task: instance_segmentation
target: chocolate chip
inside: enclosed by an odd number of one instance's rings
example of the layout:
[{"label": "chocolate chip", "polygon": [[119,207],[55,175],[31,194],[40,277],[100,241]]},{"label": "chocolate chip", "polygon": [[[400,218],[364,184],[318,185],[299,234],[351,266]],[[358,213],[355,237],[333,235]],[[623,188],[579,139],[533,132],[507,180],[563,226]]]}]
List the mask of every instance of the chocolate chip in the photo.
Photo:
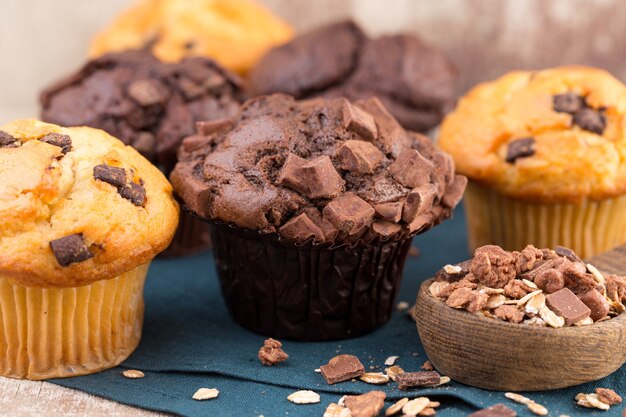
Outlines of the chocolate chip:
[{"label": "chocolate chip", "polygon": [[400,390],[405,390],[414,387],[422,387],[439,385],[441,381],[441,378],[439,373],[435,371],[422,371],[420,372],[408,372],[396,375],[396,381]]},{"label": "chocolate chip", "polygon": [[143,107],[146,107],[164,103],[166,98],[162,91],[163,89],[162,85],[156,81],[149,79],[141,79],[131,83],[128,89],[128,94],[139,104]]},{"label": "chocolate chip", "polygon": [[71,151],[72,147],[72,142],[70,136],[68,135],[57,133],[50,133],[40,138],[39,140],[54,146],[60,147],[63,154],[66,154]]},{"label": "chocolate chip", "polygon": [[343,122],[346,129],[353,132],[358,135],[367,140],[372,140],[376,139],[378,132],[375,120],[370,114],[359,108],[351,104],[346,100],[342,108]]},{"label": "chocolate chip", "polygon": [[437,194],[437,189],[435,185],[428,183],[430,184],[425,184],[414,189],[408,194],[405,200],[402,212],[402,220],[408,223],[413,222],[416,218],[418,216],[425,213],[431,209]]},{"label": "chocolate chip", "polygon": [[389,171],[395,179],[403,185],[410,188],[414,188],[422,184],[429,183],[431,173],[434,169],[433,163],[420,154],[417,150],[409,149],[401,152],[393,163],[389,167]]},{"label": "chocolate chip", "polygon": [[375,222],[372,225],[372,230],[379,235],[386,238],[392,236],[396,234],[402,230],[402,228],[399,224],[385,221]]},{"label": "chocolate chip", "polygon": [[517,413],[513,410],[503,404],[498,404],[491,406],[468,415],[468,417],[516,417]]},{"label": "chocolate chip", "polygon": [[126,171],[122,168],[116,167],[104,164],[99,164],[101,165],[94,166],[93,173],[95,179],[98,180],[103,181],[114,186],[119,189],[126,185]]},{"label": "chocolate chip", "polygon": [[84,239],[82,234],[73,234],[57,239],[53,240],[49,243],[55,257],[60,266],[66,267],[71,264],[84,261],[93,257],[93,255],[85,244]]},{"label": "chocolate chip", "polygon": [[310,198],[333,198],[340,192],[344,184],[343,180],[334,167],[329,157],[325,155],[316,158],[310,161],[301,158],[294,154],[289,154],[279,174],[278,184],[283,185],[305,195]]},{"label": "chocolate chip", "polygon": [[584,108],[574,114],[573,120],[574,124],[578,125],[582,129],[601,135],[603,133],[606,126],[606,118],[604,114],[600,111],[588,108]]},{"label": "chocolate chip", "polygon": [[282,237],[300,241],[304,241],[312,237],[317,241],[324,241],[324,234],[321,228],[305,213],[301,213],[301,214],[291,219],[279,228],[279,232]]},{"label": "chocolate chip", "polygon": [[576,255],[574,251],[568,248],[561,246],[556,246],[554,250],[556,254],[562,257],[564,257],[568,259],[573,262],[578,262],[582,263],[582,260]]},{"label": "chocolate chip", "polygon": [[374,208],[377,214],[383,219],[390,222],[398,222],[401,218],[404,201],[399,201],[397,202],[383,203],[375,205]]},{"label": "chocolate chip", "polygon": [[0,148],[7,147],[15,147],[19,146],[18,141],[16,138],[9,134],[3,131],[0,131]]},{"label": "chocolate chip", "polygon": [[347,193],[328,203],[323,210],[324,219],[336,226],[340,231],[351,235],[356,234],[366,227],[372,219],[375,213],[374,209],[368,203],[352,193]]},{"label": "chocolate chip", "polygon": [[333,357],[328,364],[320,366],[321,373],[328,384],[333,384],[358,377],[365,373],[364,367],[357,357],[352,355],[343,354]]},{"label": "chocolate chip", "polygon": [[200,121],[196,123],[196,130],[198,134],[205,135],[209,135],[217,133],[228,130],[232,128],[234,124],[233,118],[223,118],[219,119],[207,121]]},{"label": "chocolate chip", "polygon": [[518,158],[528,157],[534,155],[535,151],[535,139],[531,137],[527,138],[522,138],[511,141],[508,145],[507,153],[506,158],[506,162],[510,163],[514,163]]},{"label": "chocolate chip", "polygon": [[559,112],[563,112],[573,114],[586,107],[586,105],[584,97],[578,95],[570,92],[553,96],[553,107],[554,111]]},{"label": "chocolate chip", "polygon": [[445,191],[442,201],[445,206],[450,208],[454,208],[460,202],[462,198],[468,182],[467,177],[460,175],[455,175],[452,183],[448,185]]},{"label": "chocolate chip", "polygon": [[146,192],[144,187],[136,183],[133,182],[128,185],[126,185],[118,189],[119,194],[124,198],[131,201],[133,205],[140,206],[144,206],[146,199]]},{"label": "chocolate chip", "polygon": [[338,150],[337,156],[340,163],[339,167],[346,170],[356,173],[373,173],[376,168],[383,158],[382,152],[375,147],[372,143],[359,140],[348,140]]}]

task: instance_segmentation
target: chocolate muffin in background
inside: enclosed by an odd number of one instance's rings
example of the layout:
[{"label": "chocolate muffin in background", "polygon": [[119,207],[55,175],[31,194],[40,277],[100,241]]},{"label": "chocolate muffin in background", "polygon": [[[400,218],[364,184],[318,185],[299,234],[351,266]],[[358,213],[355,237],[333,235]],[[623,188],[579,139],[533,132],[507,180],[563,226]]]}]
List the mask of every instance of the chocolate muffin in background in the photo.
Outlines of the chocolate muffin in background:
[{"label": "chocolate muffin in background", "polygon": [[233,118],[199,124],[198,134],[185,139],[179,151],[179,160],[170,178],[177,193],[191,211],[211,224],[212,239],[219,242],[214,251],[223,294],[235,321],[250,329],[271,336],[307,340],[341,339],[367,333],[389,320],[407,252],[413,236],[429,229],[449,217],[462,196],[467,178],[454,174],[454,164],[448,155],[437,150],[427,137],[403,129],[376,98],[352,104],[344,98],[297,101],[291,96],[278,94],[250,99]]},{"label": "chocolate muffin in background", "polygon": [[[41,94],[42,117],[44,121],[67,126],[88,126],[102,129],[137,149],[152,162],[168,174],[175,165],[177,150],[183,138],[194,133],[196,122],[223,118],[237,114],[241,97],[241,83],[239,78],[207,58],[189,58],[177,63],[163,63],[147,51],[129,51],[109,54],[90,61],[75,74],[47,89]],[[209,237],[206,225],[184,214],[171,247],[163,254],[173,256],[195,252],[208,247]]]},{"label": "chocolate muffin in background", "polygon": [[394,35],[370,39],[353,21],[343,21],[324,26],[298,37],[286,44],[270,50],[249,73],[248,95],[252,96],[279,92],[289,94],[299,99],[315,97],[345,97],[353,101],[376,96],[406,129],[423,132],[435,127],[454,103],[457,72],[453,65],[442,52],[427,46],[413,35]]}]

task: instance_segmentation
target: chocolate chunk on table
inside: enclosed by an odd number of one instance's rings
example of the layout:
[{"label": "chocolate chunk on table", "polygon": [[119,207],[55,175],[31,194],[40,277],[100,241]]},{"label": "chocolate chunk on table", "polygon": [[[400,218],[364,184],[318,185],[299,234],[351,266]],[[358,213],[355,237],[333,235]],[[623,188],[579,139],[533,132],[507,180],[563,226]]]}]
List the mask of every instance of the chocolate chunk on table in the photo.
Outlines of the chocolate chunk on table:
[{"label": "chocolate chunk on table", "polygon": [[563,112],[573,114],[586,107],[586,105],[584,97],[578,95],[570,92],[553,96],[553,107],[554,111],[559,112]]},{"label": "chocolate chunk on table", "polygon": [[365,373],[365,368],[356,356],[344,354],[333,357],[328,364],[320,366],[321,373],[328,384],[333,384],[359,377]]},{"label": "chocolate chunk on table", "polygon": [[40,138],[39,140],[54,146],[60,147],[63,154],[66,154],[71,151],[72,147],[72,142],[70,136],[68,135],[57,133],[50,133]]},{"label": "chocolate chunk on table", "polygon": [[138,206],[144,206],[146,199],[146,193],[145,188],[141,185],[133,182],[128,185],[118,188],[119,195],[130,201],[133,205]]},{"label": "chocolate chunk on table", "polygon": [[404,390],[415,387],[423,387],[439,385],[441,381],[441,378],[439,373],[435,371],[422,371],[420,372],[407,372],[397,375],[396,380],[399,389]]},{"label": "chocolate chunk on table", "polygon": [[71,264],[84,261],[93,257],[93,254],[91,253],[86,245],[82,234],[74,234],[50,241],[50,246],[57,261],[61,266],[65,267]]},{"label": "chocolate chunk on table", "polygon": [[497,404],[487,408],[477,411],[469,415],[468,417],[516,417],[517,413],[513,410],[503,404]]},{"label": "chocolate chunk on table", "polygon": [[534,138],[529,137],[527,138],[522,138],[511,141],[508,145],[506,158],[506,162],[510,163],[514,163],[517,159],[527,157],[534,155],[536,143]]},{"label": "chocolate chunk on table", "polygon": [[16,138],[9,134],[3,131],[0,131],[0,148],[7,147],[17,147],[18,145],[18,141]]},{"label": "chocolate chunk on table", "polygon": [[94,166],[93,173],[95,179],[98,180],[103,181],[114,186],[118,189],[126,185],[126,171],[122,168],[116,167],[104,164]]},{"label": "chocolate chunk on table", "polygon": [[573,122],[581,128],[588,131],[601,135],[603,133],[606,126],[606,118],[604,114],[600,111],[588,108],[584,108],[579,111],[575,114],[574,113]]},{"label": "chocolate chunk on table", "polygon": [[571,325],[585,318],[590,316],[591,311],[569,288],[564,288],[546,296],[546,305],[558,315],[564,318],[566,325]]}]

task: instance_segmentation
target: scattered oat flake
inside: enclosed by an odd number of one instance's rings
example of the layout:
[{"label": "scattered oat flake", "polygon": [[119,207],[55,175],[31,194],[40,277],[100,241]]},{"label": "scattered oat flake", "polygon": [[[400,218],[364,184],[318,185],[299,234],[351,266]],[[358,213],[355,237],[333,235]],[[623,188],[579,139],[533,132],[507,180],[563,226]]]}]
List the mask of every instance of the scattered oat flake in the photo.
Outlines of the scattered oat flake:
[{"label": "scattered oat flake", "polygon": [[392,405],[386,410],[385,415],[387,417],[394,415],[401,411],[405,404],[409,402],[409,399],[405,397],[399,400],[394,404]]},{"label": "scattered oat flake", "polygon": [[452,265],[448,264],[443,267],[443,268],[446,273],[450,275],[454,275],[458,274],[462,272],[462,268],[461,267],[457,265]]},{"label": "scattered oat flake", "polygon": [[346,397],[348,396],[345,395],[341,397],[338,401],[338,403],[340,406],[344,406]]},{"label": "scattered oat flake", "polygon": [[409,415],[414,416],[418,414],[423,410],[429,405],[430,401],[427,397],[419,397],[409,401],[402,407],[402,411],[405,415]]},{"label": "scattered oat flake", "polygon": [[314,370],[314,372],[319,373],[321,373],[321,369],[318,368]]},{"label": "scattered oat flake", "polygon": [[537,290],[532,292],[531,292],[526,295],[517,301],[517,305],[520,306],[524,305],[524,304],[536,295],[542,293],[542,290]]},{"label": "scattered oat flake", "polygon": [[447,376],[441,376],[439,385],[443,385],[448,383],[451,382],[451,378]]},{"label": "scattered oat flake", "polygon": [[606,388],[595,388],[595,392],[597,395],[599,400],[606,404],[611,405],[620,404],[622,400],[621,396],[617,394],[614,390]]},{"label": "scattered oat flake", "polygon": [[389,382],[389,376],[381,372],[367,372],[369,373],[365,373],[359,377],[361,381],[371,384],[385,384]]},{"label": "scattered oat flake", "polygon": [[287,399],[292,402],[296,404],[312,404],[320,402],[320,398],[319,394],[315,393],[314,391],[308,390],[301,390],[293,393],[288,396]]},{"label": "scattered oat flake", "polygon": [[138,379],[143,378],[146,376],[145,375],[142,371],[133,369],[129,369],[122,372],[122,375],[127,378],[132,379]]},{"label": "scattered oat flake", "polygon": [[216,398],[219,394],[219,390],[218,390],[214,388],[200,388],[193,394],[192,398],[195,400],[200,401],[208,400]]},{"label": "scattered oat flake", "polygon": [[436,412],[433,408],[429,407],[427,407],[422,410],[422,411],[418,413],[418,416],[428,417],[433,416],[437,413]]},{"label": "scattered oat flake", "polygon": [[323,417],[350,417],[351,415],[350,410],[340,405],[335,403],[331,403],[324,412]]},{"label": "scattered oat flake", "polygon": [[526,405],[527,404],[531,402],[532,402],[532,400],[519,394],[511,392],[508,392],[504,394],[506,398],[507,398],[515,402]]},{"label": "scattered oat flake", "polygon": [[399,356],[390,356],[385,360],[384,365],[389,366],[391,366],[395,364],[395,363],[399,358]]},{"label": "scattered oat flake", "polygon": [[531,402],[527,404],[528,409],[532,412],[537,415],[544,416],[548,415],[548,411],[547,408],[542,405],[539,404],[534,402]]},{"label": "scattered oat flake", "polygon": [[397,303],[396,308],[399,311],[407,310],[409,307],[410,306],[408,302],[402,301],[401,301]]},{"label": "scattered oat flake", "polygon": [[395,365],[388,368],[387,367],[385,371],[391,380],[396,381],[396,378],[398,374],[402,374],[405,372],[402,368],[397,365]]},{"label": "scattered oat flake", "polygon": [[599,284],[605,284],[606,281],[603,274],[594,266],[591,264],[586,264],[587,268],[594,278]]},{"label": "scattered oat flake", "polygon": [[426,361],[421,367],[421,369],[426,371],[430,371],[434,370],[434,368],[430,362],[428,361]]}]

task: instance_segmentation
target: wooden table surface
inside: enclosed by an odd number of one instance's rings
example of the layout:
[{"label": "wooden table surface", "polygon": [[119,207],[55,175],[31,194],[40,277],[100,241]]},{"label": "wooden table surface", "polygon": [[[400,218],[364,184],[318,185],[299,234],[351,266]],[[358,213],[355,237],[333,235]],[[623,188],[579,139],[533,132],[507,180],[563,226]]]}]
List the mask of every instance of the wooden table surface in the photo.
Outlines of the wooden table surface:
[{"label": "wooden table surface", "polygon": [[47,382],[20,380],[0,377],[0,416],[7,417],[81,417],[85,416],[94,417],[141,417],[156,416],[167,417],[169,414],[156,413],[124,405],[78,391],[52,384]]}]

